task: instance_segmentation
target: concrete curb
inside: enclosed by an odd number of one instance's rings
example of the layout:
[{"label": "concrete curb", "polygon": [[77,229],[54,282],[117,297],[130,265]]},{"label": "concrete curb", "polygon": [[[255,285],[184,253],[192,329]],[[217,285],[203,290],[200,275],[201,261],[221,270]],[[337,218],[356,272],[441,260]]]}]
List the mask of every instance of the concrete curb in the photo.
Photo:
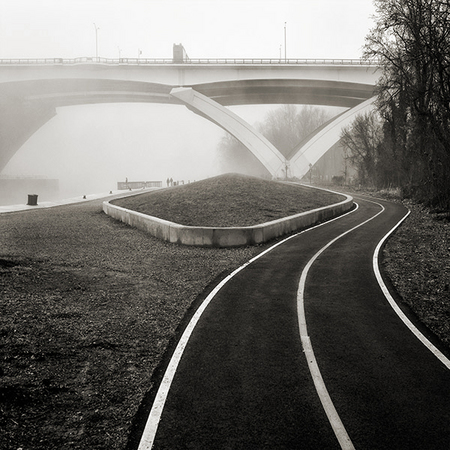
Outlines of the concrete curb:
[{"label": "concrete curb", "polygon": [[107,201],[103,202],[103,211],[108,215],[129,225],[147,232],[156,237],[173,243],[206,247],[235,247],[260,244],[289,233],[301,230],[321,222],[329,220],[350,210],[353,205],[353,197],[340,193],[347,198],[341,202],[302,213],[249,227],[206,227],[186,226],[175,223],[113,205]]}]

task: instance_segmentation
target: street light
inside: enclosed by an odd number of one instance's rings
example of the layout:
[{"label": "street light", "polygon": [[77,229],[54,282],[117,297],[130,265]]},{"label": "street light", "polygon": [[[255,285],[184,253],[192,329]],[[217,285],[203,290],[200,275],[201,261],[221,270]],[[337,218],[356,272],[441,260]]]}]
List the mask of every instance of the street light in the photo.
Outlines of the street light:
[{"label": "street light", "polygon": [[284,29],[284,39],[285,55],[285,62],[287,61],[287,57],[286,40],[286,26],[287,22],[285,22]]},{"label": "street light", "polygon": [[98,28],[94,22],[93,24],[95,29],[96,41],[96,59],[98,59],[98,34],[99,26]]}]

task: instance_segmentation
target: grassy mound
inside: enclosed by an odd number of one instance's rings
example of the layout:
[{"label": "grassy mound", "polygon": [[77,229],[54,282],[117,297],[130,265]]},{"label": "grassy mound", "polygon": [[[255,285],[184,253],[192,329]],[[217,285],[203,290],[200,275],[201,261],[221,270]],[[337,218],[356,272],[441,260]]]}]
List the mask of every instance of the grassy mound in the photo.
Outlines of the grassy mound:
[{"label": "grassy mound", "polygon": [[115,200],[111,202],[115,205],[184,225],[217,227],[250,226],[278,219],[342,201],[344,196],[303,186],[272,181],[236,174],[226,174],[190,184],[155,191]]}]

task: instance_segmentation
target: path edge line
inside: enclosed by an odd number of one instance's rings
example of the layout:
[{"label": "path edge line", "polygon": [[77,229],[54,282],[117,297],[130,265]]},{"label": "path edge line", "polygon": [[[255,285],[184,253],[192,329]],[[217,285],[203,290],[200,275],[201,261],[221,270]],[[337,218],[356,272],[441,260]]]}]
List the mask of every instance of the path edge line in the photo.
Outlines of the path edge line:
[{"label": "path edge line", "polygon": [[406,219],[411,212],[408,208],[407,214],[386,234],[378,244],[374,252],[373,259],[373,269],[378,283],[387,300],[394,311],[403,322],[423,345],[450,370],[450,360],[436,347],[430,342],[405,314],[401,309],[389,291],[389,290],[383,280],[379,266],[380,266],[380,252],[384,243],[388,238]]},{"label": "path edge line", "polygon": [[297,311],[300,337],[307,362],[317,393],[335,435],[340,445],[342,450],[354,450],[355,448],[335,408],[322,377],[319,366],[315,357],[310,337],[307,329],[304,296],[307,276],[310,269],[319,256],[332,245],[341,238],[374,219],[385,211],[384,205],[375,203],[382,208],[378,213],[334,238],[319,250],[308,262],[302,272],[297,293]]}]

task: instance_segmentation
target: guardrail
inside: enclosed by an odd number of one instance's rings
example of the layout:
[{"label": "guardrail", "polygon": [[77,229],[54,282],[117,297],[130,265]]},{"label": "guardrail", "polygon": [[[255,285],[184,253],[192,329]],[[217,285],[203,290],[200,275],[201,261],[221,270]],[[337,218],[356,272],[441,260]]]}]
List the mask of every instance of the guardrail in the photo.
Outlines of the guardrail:
[{"label": "guardrail", "polygon": [[370,66],[377,65],[376,61],[371,61],[360,59],[275,59],[253,58],[237,58],[231,59],[227,58],[205,59],[190,59],[182,61],[177,61],[173,59],[122,58],[114,59],[90,57],[81,57],[72,59],[58,58],[26,59],[0,59],[0,65],[56,65],[93,64],[120,65],[120,64],[139,65],[171,65],[175,64],[194,65],[295,65],[357,65]]}]

